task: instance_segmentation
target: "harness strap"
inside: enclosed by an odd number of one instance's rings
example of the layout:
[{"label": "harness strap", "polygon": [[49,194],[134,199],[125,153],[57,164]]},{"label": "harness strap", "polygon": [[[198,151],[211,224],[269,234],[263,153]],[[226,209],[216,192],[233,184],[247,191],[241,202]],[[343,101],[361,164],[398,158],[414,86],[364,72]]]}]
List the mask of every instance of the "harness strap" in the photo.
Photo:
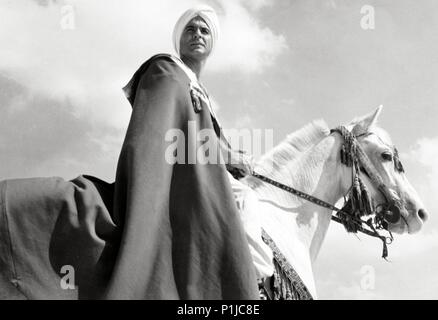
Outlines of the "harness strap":
[{"label": "harness strap", "polygon": [[[389,188],[385,184],[381,176],[377,172],[371,162],[371,161],[363,149],[360,143],[357,142],[357,138],[361,136],[366,136],[373,133],[363,133],[357,137],[344,126],[340,126],[330,131],[339,133],[343,137],[348,149],[350,149],[345,156],[349,161],[342,161],[342,163],[353,167],[353,179],[358,179],[360,183],[359,171],[363,171],[377,188],[385,199],[385,204],[380,206],[379,216],[383,217],[387,222],[396,223],[402,218],[405,220],[401,213],[400,213],[402,205],[400,200],[394,196]],[[394,146],[394,165],[396,170],[403,173],[403,168],[399,159],[398,158],[398,152]],[[352,193],[353,201],[361,203],[363,201],[357,201],[362,195]],[[343,154],[344,144],[341,151],[341,155]],[[368,210],[369,214],[374,210]],[[383,222],[379,222],[380,225]]]},{"label": "harness strap", "polygon": [[[252,176],[272,185],[283,190],[315,204],[322,207],[335,211],[349,217],[348,213],[327,202],[301,191],[289,186],[283,184],[277,181],[271,179],[263,175],[253,172]],[[357,225],[357,230],[367,235],[378,238],[382,241],[383,247],[382,258],[387,258],[388,254],[386,237],[381,235],[376,231],[371,222],[366,222],[360,219],[356,219],[355,217],[351,217],[352,222]],[[332,215],[331,218],[334,221],[343,224],[343,220],[339,217]],[[363,222],[364,223],[373,230],[371,231],[366,229],[362,227]]]}]

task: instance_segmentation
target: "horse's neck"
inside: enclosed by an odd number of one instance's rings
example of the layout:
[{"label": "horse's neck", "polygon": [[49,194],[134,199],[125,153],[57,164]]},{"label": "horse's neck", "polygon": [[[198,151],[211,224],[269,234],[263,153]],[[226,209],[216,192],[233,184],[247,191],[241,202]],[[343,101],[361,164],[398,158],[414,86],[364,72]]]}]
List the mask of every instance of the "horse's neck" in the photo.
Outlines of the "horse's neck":
[{"label": "horse's neck", "polygon": [[[260,202],[262,226],[274,241],[282,253],[300,276],[314,297],[315,295],[312,267],[312,263],[317,256],[331,220],[331,211],[299,198],[268,184],[254,181],[249,178],[248,183],[257,192]],[[277,169],[267,172],[265,168],[259,168],[262,172],[276,180],[330,203],[334,204],[342,195],[345,190],[343,178],[344,170],[340,168],[338,151],[341,143],[340,138],[336,135],[326,137]]]}]

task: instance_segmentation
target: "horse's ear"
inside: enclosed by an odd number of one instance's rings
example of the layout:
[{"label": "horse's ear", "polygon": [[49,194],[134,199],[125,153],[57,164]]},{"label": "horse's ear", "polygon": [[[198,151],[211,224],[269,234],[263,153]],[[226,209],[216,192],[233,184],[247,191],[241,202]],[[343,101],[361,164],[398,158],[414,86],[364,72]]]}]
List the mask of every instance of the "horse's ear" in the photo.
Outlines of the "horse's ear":
[{"label": "horse's ear", "polygon": [[380,106],[376,108],[376,110],[367,115],[352,121],[349,126],[352,133],[356,135],[357,136],[363,134],[368,133],[372,127],[376,125],[379,116],[383,107],[381,104]]}]

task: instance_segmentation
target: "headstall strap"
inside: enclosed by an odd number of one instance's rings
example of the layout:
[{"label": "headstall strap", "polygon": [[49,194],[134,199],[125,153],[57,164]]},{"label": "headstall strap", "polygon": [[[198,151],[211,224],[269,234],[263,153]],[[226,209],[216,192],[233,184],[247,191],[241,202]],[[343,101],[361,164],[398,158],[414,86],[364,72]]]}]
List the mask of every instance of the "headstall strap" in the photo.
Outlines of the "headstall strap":
[{"label": "headstall strap", "polygon": [[[366,186],[363,182],[360,176],[360,165],[358,155],[358,149],[357,140],[354,134],[345,127],[341,126],[331,131],[340,133],[343,138],[344,142],[341,147],[341,162],[347,166],[352,168],[352,186],[347,197],[346,205],[344,207],[345,211],[350,212],[355,218],[359,218],[363,216],[371,215],[375,210],[373,201]],[[356,232],[356,230],[351,228],[346,226],[348,232]]]},{"label": "headstall strap", "polygon": [[[390,191],[379,176],[370,168],[370,164],[366,155],[358,143],[356,136],[345,127],[341,126],[330,131],[340,133],[343,138],[344,142],[341,148],[341,162],[347,166],[352,168],[352,186],[346,198],[344,207],[337,214],[347,231],[357,233],[359,224],[366,224],[373,232],[375,236],[380,238],[383,242],[383,257],[386,258],[387,254],[387,244],[389,238],[389,244],[393,239],[392,234],[388,231],[390,236],[386,237],[379,234],[378,230],[385,230],[388,226],[388,222],[395,223],[400,219],[400,204],[395,201]],[[386,203],[376,207],[374,201],[360,176],[361,168],[365,170],[371,180],[386,199]],[[399,159],[397,149],[394,147],[394,161],[395,169],[399,172],[404,172],[403,167]],[[364,216],[371,216],[366,222],[360,218]],[[352,221],[358,222],[360,223],[352,223]]]},{"label": "headstall strap", "polygon": [[[342,164],[352,168],[352,175],[353,183],[345,199],[345,203],[343,208],[339,209],[335,206],[313,196],[271,179],[263,175],[253,172],[252,176],[315,204],[326,208],[336,212],[331,218],[336,222],[343,224],[346,230],[353,233],[361,232],[367,235],[378,238],[383,242],[383,251],[382,256],[385,260],[388,255],[387,245],[391,243],[393,239],[391,232],[387,229],[389,223],[396,223],[400,218],[400,209],[401,205],[398,200],[395,200],[388,187],[384,184],[382,179],[373,169],[368,157],[358,143],[355,135],[342,125],[330,131],[340,133],[343,138],[344,142],[341,147],[340,155]],[[372,182],[384,196],[388,202],[375,206],[368,189],[360,177],[361,168],[363,168]],[[394,147],[394,162],[396,170],[403,173],[403,168],[399,159],[397,150]],[[381,235],[378,230],[388,230],[389,237]],[[361,218],[365,216],[370,216],[366,221]]]},{"label": "headstall strap", "polygon": [[397,148],[394,147],[394,164],[395,170],[399,172],[400,173],[405,173],[404,168],[400,160],[399,155]]}]

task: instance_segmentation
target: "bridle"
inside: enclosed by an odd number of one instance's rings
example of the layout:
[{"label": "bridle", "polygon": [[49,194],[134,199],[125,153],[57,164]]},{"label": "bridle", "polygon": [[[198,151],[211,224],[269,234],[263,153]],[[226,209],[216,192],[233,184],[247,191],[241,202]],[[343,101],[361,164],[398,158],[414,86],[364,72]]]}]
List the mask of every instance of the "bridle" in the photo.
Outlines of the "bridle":
[{"label": "bridle", "polygon": [[[397,223],[402,218],[400,211],[402,204],[400,200],[394,196],[390,189],[386,186],[381,177],[358,141],[358,137],[370,135],[372,133],[366,133],[356,136],[343,126],[331,130],[331,133],[337,132],[343,137],[344,143],[341,148],[341,162],[345,165],[352,168],[353,185],[350,190],[349,200],[352,202],[351,205],[356,216],[370,215],[376,213],[378,219],[382,223],[386,222]],[[367,189],[360,176],[361,171],[367,175],[371,182],[384,197],[385,202],[374,208],[374,201],[370,197]],[[393,147],[394,151],[393,161],[395,170],[400,173],[405,171],[399,159],[397,149]]]},{"label": "bridle", "polygon": [[[252,176],[315,204],[336,212],[336,214],[331,216],[332,220],[344,225],[345,229],[349,232],[355,233],[360,232],[373,237],[379,238],[383,244],[383,250],[382,257],[386,259],[388,255],[387,245],[393,242],[393,238],[392,234],[388,229],[388,223],[396,224],[401,218],[405,219],[401,214],[402,203],[391,191],[384,183],[381,177],[356,138],[370,134],[367,133],[356,136],[343,125],[331,130],[331,133],[339,133],[342,137],[344,141],[341,147],[340,156],[342,164],[352,168],[352,184],[346,196],[344,196],[345,202],[344,206],[340,209],[318,198],[269,178],[253,171]],[[365,173],[371,182],[384,197],[385,202],[376,206],[374,199],[370,196],[367,188],[360,176],[361,173]],[[397,149],[394,147],[394,152],[393,159],[395,170],[400,173],[405,171],[399,159]],[[390,236],[385,236],[379,233],[383,230],[387,231]],[[363,221],[362,217],[369,217]]]}]

